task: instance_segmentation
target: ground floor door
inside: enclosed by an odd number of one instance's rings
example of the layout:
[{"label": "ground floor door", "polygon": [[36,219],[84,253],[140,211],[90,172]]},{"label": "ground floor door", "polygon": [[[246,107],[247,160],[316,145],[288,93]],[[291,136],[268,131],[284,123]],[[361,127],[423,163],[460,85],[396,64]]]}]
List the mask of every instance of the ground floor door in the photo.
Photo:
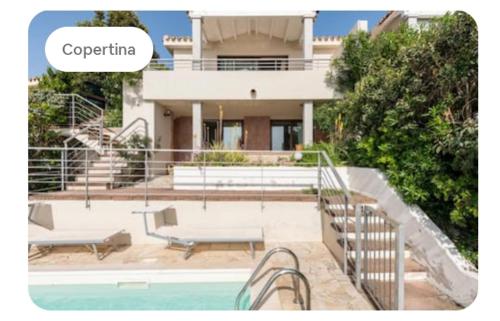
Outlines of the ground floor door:
[{"label": "ground floor door", "polygon": [[302,144],[303,135],[302,134],[302,121],[293,120],[289,121],[276,120],[271,122],[271,150],[295,150],[295,146],[298,144]]},{"label": "ground floor door", "polygon": [[222,121],[222,129],[221,131],[220,121],[214,120],[205,120],[203,126],[203,139],[205,148],[209,148],[214,146],[218,144],[219,142],[223,144],[223,148],[227,150],[234,150],[241,149],[242,142],[243,126],[243,122],[238,120],[226,120]]}]

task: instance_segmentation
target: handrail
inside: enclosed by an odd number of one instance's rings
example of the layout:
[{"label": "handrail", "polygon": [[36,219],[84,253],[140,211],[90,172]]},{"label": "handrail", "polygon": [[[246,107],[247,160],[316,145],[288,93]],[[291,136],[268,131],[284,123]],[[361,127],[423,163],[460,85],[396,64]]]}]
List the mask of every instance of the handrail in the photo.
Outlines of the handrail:
[{"label": "handrail", "polygon": [[[90,124],[86,126],[83,129],[79,130],[71,135],[71,136],[64,140],[64,145],[66,151],[68,148],[67,143],[68,145],[68,142],[85,132],[94,127],[99,126],[98,124]],[[85,149],[87,148],[83,148],[81,149]]]},{"label": "handrail", "polygon": [[185,69],[193,68],[193,70],[206,70],[229,71],[254,70],[282,71],[295,70],[328,69],[332,61],[327,58],[289,58],[257,57],[253,58],[212,58],[190,59],[166,58],[152,59],[146,67],[146,70],[174,70],[178,68]]},{"label": "handrail", "polygon": [[109,144],[111,150],[112,146],[112,145],[115,140],[119,137],[121,136],[136,123],[141,120],[144,124],[145,130],[145,137],[148,138],[149,138],[148,129],[148,124],[147,120],[141,117],[139,117],[134,120],[135,121],[130,122],[127,126],[123,128],[110,139]]},{"label": "handrail", "polygon": [[327,153],[323,150],[320,151],[320,152],[327,163],[328,166],[332,171],[342,190],[344,194],[348,199],[349,201],[351,198],[351,194],[349,190],[348,190],[346,186],[332,162]]},{"label": "handrail", "polygon": [[[266,254],[259,263],[251,275],[238,294],[235,301],[235,309],[239,310],[241,299],[248,288],[256,278],[265,264],[274,254],[279,253],[285,253],[291,256],[294,262],[295,270],[300,271],[299,262],[297,257],[294,252],[287,248],[282,247],[274,248],[268,252]],[[294,279],[295,293],[295,299],[297,300],[299,299],[298,290],[296,279]]]},{"label": "handrail", "polygon": [[307,279],[301,272],[294,269],[287,268],[283,268],[278,271],[274,273],[266,283],[253,303],[248,310],[257,310],[259,309],[266,294],[272,285],[276,280],[282,276],[289,274],[293,275],[294,277],[298,277],[304,284],[306,291],[305,307],[304,310],[311,310],[311,306],[310,285]]}]

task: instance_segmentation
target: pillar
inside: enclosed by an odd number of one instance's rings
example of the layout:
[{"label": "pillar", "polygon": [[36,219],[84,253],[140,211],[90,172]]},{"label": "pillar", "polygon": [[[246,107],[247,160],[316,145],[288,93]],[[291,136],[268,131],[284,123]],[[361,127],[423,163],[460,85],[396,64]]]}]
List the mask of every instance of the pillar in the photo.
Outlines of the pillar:
[{"label": "pillar", "polygon": [[202,22],[200,16],[191,16],[192,30],[192,52],[193,66],[193,70],[201,70],[202,64],[201,66],[202,52]]},{"label": "pillar", "polygon": [[200,102],[193,102],[192,105],[192,149],[195,150],[200,150],[202,147],[202,103]]},{"label": "pillar", "polygon": [[305,70],[312,69],[313,49],[313,16],[305,16],[303,20],[303,57],[305,61]]},{"label": "pillar", "polygon": [[312,145],[313,143],[313,101],[303,102],[303,145],[305,146]]}]

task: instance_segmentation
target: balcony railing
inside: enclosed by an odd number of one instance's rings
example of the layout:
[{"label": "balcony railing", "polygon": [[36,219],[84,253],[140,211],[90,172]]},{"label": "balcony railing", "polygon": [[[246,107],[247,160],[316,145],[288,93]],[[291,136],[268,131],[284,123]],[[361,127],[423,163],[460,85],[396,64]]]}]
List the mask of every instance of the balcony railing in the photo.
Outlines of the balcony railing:
[{"label": "balcony railing", "polygon": [[213,59],[201,59],[197,60],[191,59],[152,59],[145,70],[186,70],[209,71],[289,71],[312,70],[326,70],[330,67],[331,59],[313,59],[291,58],[240,58],[236,59],[218,58]]}]

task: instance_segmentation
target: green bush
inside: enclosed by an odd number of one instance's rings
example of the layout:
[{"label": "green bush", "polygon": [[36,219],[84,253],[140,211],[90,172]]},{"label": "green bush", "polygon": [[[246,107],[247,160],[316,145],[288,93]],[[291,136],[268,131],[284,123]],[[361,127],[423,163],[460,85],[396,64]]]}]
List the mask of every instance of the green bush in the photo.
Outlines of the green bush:
[{"label": "green bush", "polygon": [[338,130],[337,126],[332,126],[340,116],[342,120],[342,134],[334,137],[334,144],[345,151],[333,154],[350,165],[380,168],[386,174],[390,182],[401,194],[406,202],[419,205],[431,218],[455,243],[462,254],[477,265],[478,207],[478,44],[477,28],[472,18],[465,13],[457,12],[438,19],[419,32],[405,27],[393,32],[386,32],[373,39],[366,33],[351,34],[344,40],[345,48],[341,57],[334,61],[336,72],[328,76],[332,86],[343,91],[343,99],[317,107],[322,128],[328,130],[331,138]]},{"label": "green bush", "polygon": [[249,159],[244,153],[236,152],[224,151],[224,148],[222,144],[214,144],[209,148],[213,151],[206,151],[195,156],[195,162],[201,162],[205,161],[209,165],[225,166],[238,165],[244,165],[249,163]]}]

